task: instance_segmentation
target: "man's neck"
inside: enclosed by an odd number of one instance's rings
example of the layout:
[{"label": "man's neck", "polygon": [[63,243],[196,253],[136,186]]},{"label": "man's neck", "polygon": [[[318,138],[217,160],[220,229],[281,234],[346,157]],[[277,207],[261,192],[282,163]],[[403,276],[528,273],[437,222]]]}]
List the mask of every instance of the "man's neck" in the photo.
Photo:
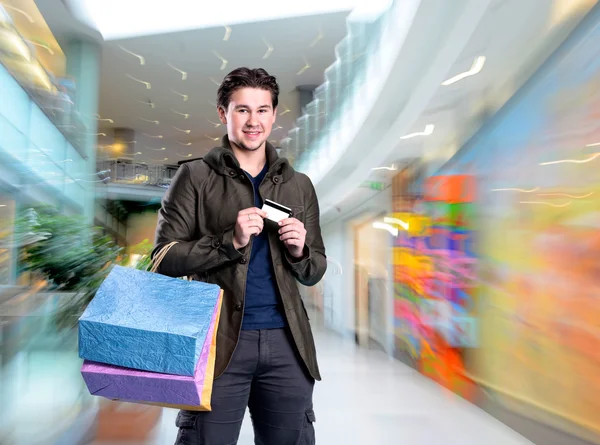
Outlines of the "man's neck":
[{"label": "man's neck", "polygon": [[250,151],[239,148],[235,143],[231,143],[232,150],[242,169],[254,177],[258,175],[262,170],[267,162],[266,151],[266,144],[256,150]]}]

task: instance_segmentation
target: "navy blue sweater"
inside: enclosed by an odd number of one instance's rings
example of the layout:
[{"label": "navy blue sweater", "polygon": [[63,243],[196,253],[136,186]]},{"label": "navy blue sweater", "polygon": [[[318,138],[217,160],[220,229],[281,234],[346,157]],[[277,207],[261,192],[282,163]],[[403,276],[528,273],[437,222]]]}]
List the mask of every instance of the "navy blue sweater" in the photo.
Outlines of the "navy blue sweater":
[{"label": "navy blue sweater", "polygon": [[[282,301],[278,291],[275,279],[268,237],[265,229],[261,234],[253,237],[246,287],[244,316],[241,329],[250,330],[284,328],[287,324],[283,310]],[[246,172],[254,187],[254,204],[257,208],[261,208],[263,204],[259,191],[259,187],[268,170],[268,163],[255,178]]]}]

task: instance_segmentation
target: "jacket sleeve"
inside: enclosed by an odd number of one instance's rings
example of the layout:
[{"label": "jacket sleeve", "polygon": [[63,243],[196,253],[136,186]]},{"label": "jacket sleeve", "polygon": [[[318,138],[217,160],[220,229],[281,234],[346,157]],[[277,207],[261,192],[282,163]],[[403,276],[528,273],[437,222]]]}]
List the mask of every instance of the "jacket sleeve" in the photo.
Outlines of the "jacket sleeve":
[{"label": "jacket sleeve", "polygon": [[152,258],[164,246],[173,241],[179,241],[168,252],[158,268],[158,273],[173,277],[180,277],[204,272],[230,261],[234,261],[242,257],[242,253],[235,249],[233,242],[233,235],[234,227],[226,228],[223,232],[215,234],[198,233],[198,212],[202,212],[202,204],[199,191],[194,185],[189,165],[184,163],[177,172],[163,199],[159,212],[155,236],[155,246],[152,253]]},{"label": "jacket sleeve", "polygon": [[321,234],[319,205],[314,187],[312,183],[308,177],[304,176],[306,183],[300,187],[309,193],[305,201],[305,228],[307,232],[304,250],[304,256],[299,259],[293,258],[285,249],[285,257],[287,262],[290,266],[293,274],[300,283],[306,286],[313,286],[320,282],[326,271],[327,267],[327,262],[324,243]]}]

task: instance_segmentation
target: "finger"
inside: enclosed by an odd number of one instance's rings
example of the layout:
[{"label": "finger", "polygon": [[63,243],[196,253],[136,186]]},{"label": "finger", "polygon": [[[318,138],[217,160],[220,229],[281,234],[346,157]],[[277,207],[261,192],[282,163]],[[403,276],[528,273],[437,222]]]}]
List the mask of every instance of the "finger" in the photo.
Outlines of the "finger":
[{"label": "finger", "polygon": [[283,242],[286,247],[292,246],[297,247],[303,247],[304,245],[304,243],[299,240],[293,239],[289,239],[291,240],[286,240]]},{"label": "finger", "polygon": [[295,218],[288,218],[281,220],[279,223],[280,226],[285,226],[298,223],[298,224],[302,224],[300,221]]},{"label": "finger", "polygon": [[298,241],[304,242],[305,238],[304,237],[301,233],[293,231],[280,235],[280,239],[281,241],[285,241],[289,240]]},{"label": "finger", "polygon": [[238,213],[238,217],[239,217],[245,216],[247,219],[248,215],[256,214],[262,218],[266,218],[267,214],[266,212],[256,207],[246,209],[242,210]]},{"label": "finger", "polygon": [[279,233],[282,234],[290,232],[298,232],[296,233],[301,234],[305,233],[305,228],[297,225],[289,225],[283,227],[279,229]]},{"label": "finger", "polygon": [[244,209],[239,212],[238,215],[248,215],[248,214],[260,212],[261,210],[256,207],[252,207],[250,208]]},{"label": "finger", "polygon": [[237,220],[237,224],[241,226],[248,224],[253,224],[257,223],[264,224],[264,222],[263,218],[259,215],[258,215],[250,213],[245,215],[240,215]]},{"label": "finger", "polygon": [[240,223],[240,227],[244,230],[247,230],[254,227],[258,228],[261,232],[264,227],[264,221],[261,219],[253,219],[251,220],[247,220],[243,221],[243,219]]}]

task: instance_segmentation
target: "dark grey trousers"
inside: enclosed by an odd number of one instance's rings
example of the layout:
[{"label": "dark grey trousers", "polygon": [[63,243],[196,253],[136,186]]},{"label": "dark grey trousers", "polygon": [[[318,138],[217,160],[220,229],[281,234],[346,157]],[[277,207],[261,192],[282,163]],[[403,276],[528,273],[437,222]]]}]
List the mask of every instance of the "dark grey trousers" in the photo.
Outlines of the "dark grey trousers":
[{"label": "dark grey trousers", "polygon": [[256,445],[315,445],[315,433],[313,425],[315,418],[312,403],[314,380],[308,373],[297,352],[288,329],[241,331],[239,342],[226,371],[214,381],[210,412],[179,411],[176,422],[179,432],[175,445],[237,445],[245,411],[248,406],[253,424]]}]

